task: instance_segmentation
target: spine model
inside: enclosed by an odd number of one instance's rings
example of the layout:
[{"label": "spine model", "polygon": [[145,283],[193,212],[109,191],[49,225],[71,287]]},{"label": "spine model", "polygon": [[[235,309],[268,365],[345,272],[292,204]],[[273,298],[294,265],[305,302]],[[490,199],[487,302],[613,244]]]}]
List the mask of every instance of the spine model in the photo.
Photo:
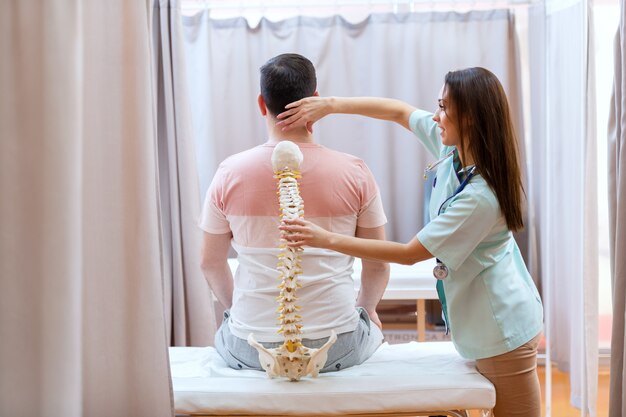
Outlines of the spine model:
[{"label": "spine model", "polygon": [[[309,374],[316,377],[326,361],[329,347],[336,341],[336,336],[333,331],[328,341],[320,349],[312,349],[305,347],[302,343],[302,319],[299,313],[301,307],[297,305],[298,276],[302,273],[299,254],[304,249],[289,247],[283,241],[280,246],[277,268],[281,282],[279,286],[280,292],[277,298],[280,327],[278,331],[284,338],[283,344],[275,349],[267,349],[254,340],[253,334],[248,335],[248,343],[257,349],[261,365],[266,371],[269,377],[281,376],[296,381]],[[302,218],[304,214],[304,204],[299,192],[300,166],[304,158],[297,145],[289,141],[282,141],[276,146],[272,156],[272,164],[278,184],[278,191],[281,220]]]},{"label": "spine model", "polygon": [[[277,299],[279,303],[279,315],[278,319],[281,325],[279,332],[283,334],[285,342],[281,347],[284,351],[280,352],[291,360],[296,359],[300,360],[305,356],[301,342],[302,326],[301,317],[298,313],[301,307],[296,304],[297,299],[296,292],[301,286],[298,282],[298,277],[302,272],[299,253],[304,249],[291,247],[283,243],[280,247],[279,261],[277,267],[280,273],[281,283],[279,287],[281,291]],[[304,211],[303,201],[300,195],[297,178],[301,178],[299,172],[287,169],[276,173],[275,177],[278,181],[278,192],[281,216],[281,220],[290,219],[295,219],[303,217]]]}]

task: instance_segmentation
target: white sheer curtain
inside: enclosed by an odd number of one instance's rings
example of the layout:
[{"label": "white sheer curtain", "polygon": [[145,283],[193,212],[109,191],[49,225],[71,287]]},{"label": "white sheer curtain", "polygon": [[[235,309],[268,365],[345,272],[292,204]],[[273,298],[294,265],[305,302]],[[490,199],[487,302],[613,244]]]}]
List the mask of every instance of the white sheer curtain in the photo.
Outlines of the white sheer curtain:
[{"label": "white sheer curtain", "polygon": [[593,63],[587,35],[588,16],[587,1],[551,1],[531,7],[529,24],[530,44],[532,141],[531,146],[531,197],[535,204],[534,211],[537,221],[538,250],[546,321],[547,359],[555,362],[559,368],[570,373],[572,404],[582,409],[582,415],[596,416],[598,357],[598,253],[596,189],[597,177]]},{"label": "white sheer curtain", "polygon": [[624,220],[626,216],[626,173],[622,168],[626,167],[626,105],[626,9],[624,1],[620,1],[620,21],[614,44],[615,58],[613,95],[611,104],[608,137],[609,148],[608,157],[610,232],[611,263],[613,302],[613,323],[611,345],[610,390],[609,417],[626,417],[626,351],[625,347],[626,339],[626,233]]},{"label": "white sheer curtain", "polygon": [[217,324],[211,291],[200,270],[200,257],[201,231],[197,226],[200,209],[198,174],[196,167],[196,155],[191,124],[187,79],[185,74],[184,46],[180,5],[177,0],[154,0],[154,27],[155,71],[157,76],[158,106],[158,130],[159,176],[163,246],[162,256],[165,284],[165,306],[168,336],[171,346],[206,346],[212,344]]},{"label": "white sheer curtain", "polygon": [[0,191],[0,416],[172,416],[172,410],[163,309],[163,285],[160,264],[159,227],[156,170],[156,119],[151,61],[150,26],[151,2],[115,0],[90,2],[51,0],[45,2],[25,1],[2,2],[0,16]]},{"label": "white sheer curtain", "polygon": [[[521,131],[521,114],[519,73],[513,16],[507,9],[464,13],[423,13],[373,14],[360,23],[351,23],[338,16],[324,18],[298,17],[276,22],[262,19],[254,29],[242,18],[211,20],[206,11],[184,18],[187,77],[189,81],[194,136],[197,144],[201,194],[207,188],[218,163],[227,156],[264,142],[266,138],[263,120],[258,113],[256,99],[259,92],[259,67],[272,56],[287,52],[296,52],[308,57],[317,68],[318,88],[321,95],[384,96],[401,99],[420,107],[434,111],[437,97],[447,71],[470,66],[485,66],[499,77],[507,91]],[[410,133],[390,123],[351,116],[331,116],[315,125],[315,139],[324,145],[359,156],[367,162],[378,181],[390,222],[387,231],[389,239],[408,241],[423,226],[423,168],[432,159]]]}]

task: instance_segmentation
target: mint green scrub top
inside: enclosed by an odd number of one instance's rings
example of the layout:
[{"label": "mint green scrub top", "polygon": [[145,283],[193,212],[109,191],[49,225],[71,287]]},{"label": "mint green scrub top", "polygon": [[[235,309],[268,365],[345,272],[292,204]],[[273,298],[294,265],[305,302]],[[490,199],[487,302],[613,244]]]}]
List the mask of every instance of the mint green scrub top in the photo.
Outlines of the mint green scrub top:
[{"label": "mint green scrub top", "polygon": [[[442,281],[448,325],[455,347],[462,356],[469,359],[480,359],[494,356],[514,350],[539,334],[543,325],[543,310],[540,297],[511,232],[508,228],[495,194],[480,174],[480,166],[462,192],[445,202],[459,187],[459,181],[455,172],[452,155],[438,166],[430,203],[430,222],[417,234],[417,238],[431,254],[442,261],[448,268],[448,276]],[[409,127],[435,158],[439,159],[455,148],[442,145],[437,124],[432,120],[433,114],[422,110],[417,110],[410,115]]]}]

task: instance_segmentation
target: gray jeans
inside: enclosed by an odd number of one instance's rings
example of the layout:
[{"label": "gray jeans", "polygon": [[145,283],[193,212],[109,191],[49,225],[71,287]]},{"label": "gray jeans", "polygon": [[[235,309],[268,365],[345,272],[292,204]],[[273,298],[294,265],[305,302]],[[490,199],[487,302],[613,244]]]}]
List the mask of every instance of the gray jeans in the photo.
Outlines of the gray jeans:
[{"label": "gray jeans", "polygon": [[[362,307],[356,307],[360,317],[358,326],[354,331],[339,334],[336,341],[329,350],[326,364],[320,372],[332,372],[360,364],[370,357],[383,342],[383,336],[381,331],[375,324],[371,324],[368,314]],[[235,336],[229,331],[229,311],[224,311],[224,319],[215,336],[215,348],[231,369],[247,369],[262,370],[258,357],[258,352],[245,340]],[[319,339],[302,339],[303,345],[309,348],[319,348],[329,339],[328,337]],[[261,344],[268,348],[277,348],[282,342],[265,343]]]}]

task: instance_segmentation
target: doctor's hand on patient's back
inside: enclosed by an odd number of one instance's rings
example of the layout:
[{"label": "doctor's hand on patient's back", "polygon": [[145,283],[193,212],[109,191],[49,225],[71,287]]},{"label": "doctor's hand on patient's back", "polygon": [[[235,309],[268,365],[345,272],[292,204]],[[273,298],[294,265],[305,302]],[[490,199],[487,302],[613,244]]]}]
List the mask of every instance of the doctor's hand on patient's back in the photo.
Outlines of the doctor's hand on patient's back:
[{"label": "doctor's hand on patient's back", "polygon": [[286,107],[287,110],[277,115],[277,117],[280,121],[276,123],[276,126],[281,127],[283,131],[292,130],[290,129],[306,126],[308,131],[312,133],[312,124],[331,113],[333,97],[325,97],[313,96],[307,97],[289,104]]},{"label": "doctor's hand on patient's back", "polygon": [[291,220],[285,219],[279,227],[281,231],[281,238],[285,240],[288,246],[293,247],[299,247],[306,246],[322,248],[328,248],[332,234],[332,233],[306,220],[300,219],[295,219]]},{"label": "doctor's hand on patient's back", "polygon": [[[333,243],[333,236],[338,237],[340,236],[328,231],[306,220],[300,219],[295,219],[291,220],[285,219],[279,227],[281,234],[281,239],[285,240],[287,245],[293,247],[299,247],[306,246],[330,249]],[[382,330],[382,323],[375,309],[375,305],[369,308],[363,305],[368,314],[370,321]]]}]

